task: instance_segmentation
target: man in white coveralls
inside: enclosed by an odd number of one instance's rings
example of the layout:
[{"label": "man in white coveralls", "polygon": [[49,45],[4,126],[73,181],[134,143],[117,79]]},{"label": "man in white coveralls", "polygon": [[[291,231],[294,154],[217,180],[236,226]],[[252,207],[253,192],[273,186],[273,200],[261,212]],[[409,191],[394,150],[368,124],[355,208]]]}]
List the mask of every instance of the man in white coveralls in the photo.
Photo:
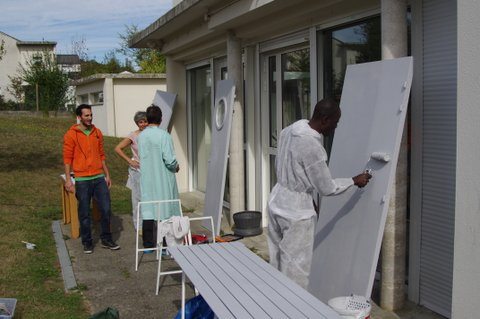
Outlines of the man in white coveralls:
[{"label": "man in white coveralls", "polygon": [[330,98],[319,101],[315,107],[311,120],[300,120],[282,130],[279,141],[278,154],[276,158],[276,168],[277,182],[271,192],[268,205],[269,213],[268,239],[270,258],[270,263],[301,286],[307,288],[313,252],[314,231],[317,218],[312,195],[317,192],[322,196],[328,196],[337,195],[354,185],[360,188],[365,186],[372,176],[368,173],[364,172],[352,178],[339,178],[333,179],[327,164],[328,156],[323,144],[323,137],[328,135],[334,131],[341,116],[341,111],[336,101]]}]

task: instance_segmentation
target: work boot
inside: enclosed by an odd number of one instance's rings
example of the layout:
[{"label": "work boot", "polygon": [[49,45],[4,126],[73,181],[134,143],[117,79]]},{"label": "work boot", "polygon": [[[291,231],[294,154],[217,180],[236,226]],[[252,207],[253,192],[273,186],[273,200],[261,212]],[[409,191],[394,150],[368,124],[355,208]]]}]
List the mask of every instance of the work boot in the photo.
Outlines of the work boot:
[{"label": "work boot", "polygon": [[102,247],[105,248],[112,250],[116,250],[120,249],[120,246],[116,244],[113,240],[109,239],[110,240],[102,240],[101,243]]}]

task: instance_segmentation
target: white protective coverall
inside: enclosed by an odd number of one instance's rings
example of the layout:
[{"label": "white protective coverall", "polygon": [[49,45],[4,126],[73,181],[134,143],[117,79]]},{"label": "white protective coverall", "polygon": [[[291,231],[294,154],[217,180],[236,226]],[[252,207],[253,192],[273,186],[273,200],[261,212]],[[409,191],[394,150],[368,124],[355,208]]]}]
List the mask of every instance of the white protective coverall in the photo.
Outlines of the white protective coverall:
[{"label": "white protective coverall", "polygon": [[268,205],[269,211],[268,244],[269,242],[270,263],[301,286],[307,288],[313,252],[314,231],[317,218],[313,203],[313,195],[316,191],[322,196],[326,196],[340,194],[354,184],[352,178],[345,178],[333,179],[327,164],[327,153],[323,146],[323,136],[309,126],[308,120],[300,120],[282,130],[280,137],[276,165],[277,183],[271,191]]}]

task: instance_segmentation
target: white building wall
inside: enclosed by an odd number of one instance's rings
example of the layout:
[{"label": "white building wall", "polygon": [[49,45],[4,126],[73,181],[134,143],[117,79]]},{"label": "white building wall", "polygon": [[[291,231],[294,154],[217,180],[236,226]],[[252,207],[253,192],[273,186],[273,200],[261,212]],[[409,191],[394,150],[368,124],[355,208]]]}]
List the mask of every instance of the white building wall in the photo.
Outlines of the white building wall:
[{"label": "white building wall", "polygon": [[19,49],[19,60],[17,64],[19,63],[23,65],[23,66],[27,66],[30,61],[31,61],[32,57],[38,55],[43,58],[44,53],[45,54],[51,54],[51,57],[54,58],[54,52],[52,48],[50,47],[37,45],[29,45],[25,46],[20,46]]},{"label": "white building wall", "polygon": [[109,115],[107,110],[105,106],[101,104],[95,104],[97,105],[92,105],[93,123],[97,128],[101,130],[104,135],[109,135],[108,132],[108,117]]},{"label": "white building wall", "polygon": [[480,194],[480,167],[478,163],[480,156],[480,150],[478,138],[480,134],[480,109],[478,103],[478,98],[480,90],[480,58],[480,24],[478,20],[480,13],[480,1],[457,1],[458,19],[458,55],[457,110],[457,144],[455,230],[453,275],[452,318],[479,318],[478,299],[478,290],[480,286]]},{"label": "white building wall", "polygon": [[17,72],[20,53],[16,45],[17,41],[14,39],[1,33],[0,34],[0,42],[4,39],[4,46],[6,53],[3,58],[0,62],[0,95],[3,95],[6,100],[15,100],[14,96],[7,92],[7,89],[10,85],[10,80],[8,76],[15,75]]},{"label": "white building wall", "polygon": [[[93,100],[93,93],[98,92],[103,92],[104,89],[105,79],[98,79],[100,80],[76,87],[77,105],[84,103],[92,104],[93,124],[101,130],[104,135],[108,135],[108,125],[107,119],[108,113],[106,108],[103,103],[99,103],[95,104]],[[81,96],[88,96],[86,101],[80,99]]]},{"label": "white building wall", "polygon": [[[134,112],[141,111],[145,111],[148,106],[152,103],[156,90],[166,90],[166,79],[162,78],[147,79],[135,78],[107,78],[99,78],[89,83],[81,84],[76,86],[76,104],[87,103],[92,105],[93,119],[93,123],[102,130],[103,134],[107,136],[125,137],[132,131],[138,129],[133,120]],[[101,91],[103,94],[103,101],[99,102],[96,98]],[[86,96],[86,100],[81,99]]]},{"label": "white building wall", "polygon": [[106,123],[107,128],[104,132],[105,135],[112,136],[116,136],[115,109],[115,101],[113,84],[113,80],[110,78],[105,78],[103,90],[103,95],[104,99],[103,101],[103,105],[106,110],[107,114]]},{"label": "white building wall", "polygon": [[115,107],[116,131],[115,137],[125,137],[132,131],[138,129],[133,120],[134,114],[138,111],[145,111],[148,106],[150,106],[153,100],[156,90],[166,91],[166,79],[113,79],[113,90]]},{"label": "white building wall", "polygon": [[41,54],[44,52],[54,53],[52,45],[25,45],[17,46],[18,40],[1,32],[0,33],[0,41],[4,41],[5,54],[0,62],[0,95],[3,95],[6,100],[15,100],[15,97],[7,91],[7,89],[11,83],[9,76],[13,77],[17,75],[21,65],[26,66],[27,63],[34,54]]}]

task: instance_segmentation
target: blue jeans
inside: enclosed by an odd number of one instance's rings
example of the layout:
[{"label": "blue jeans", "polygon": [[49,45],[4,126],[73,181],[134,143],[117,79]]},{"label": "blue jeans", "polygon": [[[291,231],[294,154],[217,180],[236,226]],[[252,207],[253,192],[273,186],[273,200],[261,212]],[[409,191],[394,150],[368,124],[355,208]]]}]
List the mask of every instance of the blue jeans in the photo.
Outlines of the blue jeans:
[{"label": "blue jeans", "polygon": [[109,190],[104,177],[100,177],[92,180],[80,181],[76,181],[75,186],[75,193],[78,203],[78,214],[80,226],[80,232],[83,244],[92,244],[91,225],[92,221],[91,214],[91,210],[90,206],[92,198],[96,200],[101,216],[101,232],[100,236],[101,240],[111,240],[110,224],[111,210],[111,203]]}]

